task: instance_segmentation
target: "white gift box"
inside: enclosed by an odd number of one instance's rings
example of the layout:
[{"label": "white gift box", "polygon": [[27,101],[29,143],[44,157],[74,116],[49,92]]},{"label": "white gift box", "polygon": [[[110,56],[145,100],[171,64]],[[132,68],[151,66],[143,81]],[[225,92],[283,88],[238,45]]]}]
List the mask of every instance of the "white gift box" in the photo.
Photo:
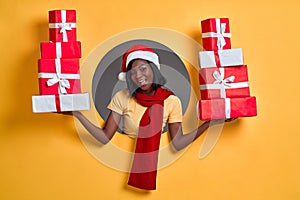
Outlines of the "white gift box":
[{"label": "white gift box", "polygon": [[227,49],[215,51],[203,51],[199,52],[199,60],[200,68],[220,67],[233,66],[239,66],[244,64],[242,48],[237,48],[233,49]]},{"label": "white gift box", "polygon": [[59,112],[70,111],[85,110],[89,110],[90,108],[90,100],[89,93],[81,93],[80,94],[76,94],[54,95],[40,95],[32,96],[32,110],[34,113],[51,112]]}]

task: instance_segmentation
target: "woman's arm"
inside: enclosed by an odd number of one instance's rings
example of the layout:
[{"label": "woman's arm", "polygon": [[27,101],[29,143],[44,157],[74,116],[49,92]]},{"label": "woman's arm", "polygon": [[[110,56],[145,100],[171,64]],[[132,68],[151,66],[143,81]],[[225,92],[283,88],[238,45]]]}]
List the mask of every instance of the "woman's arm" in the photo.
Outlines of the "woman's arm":
[{"label": "woman's arm", "polygon": [[195,140],[211,125],[219,124],[225,122],[229,122],[236,119],[237,118],[231,118],[233,119],[228,119],[224,121],[223,119],[219,120],[206,121],[195,130],[187,134],[183,134],[182,129],[182,124],[181,122],[171,123],[168,124],[169,132],[174,148],[178,151],[184,148],[194,141]]},{"label": "woman's arm", "polygon": [[172,143],[175,149],[178,151],[186,147],[187,146],[199,137],[209,126],[210,121],[205,121],[204,123],[195,130],[187,134],[183,134],[182,129],[182,124],[181,122],[171,123],[168,124],[169,133],[171,138]]},{"label": "woman's arm", "polygon": [[96,126],[87,119],[81,112],[77,111],[73,112],[73,116],[74,116],[79,120],[89,133],[93,136],[99,141],[104,144],[108,143],[112,138],[116,132],[121,118],[121,115],[113,111],[111,111],[103,128],[100,128]]}]

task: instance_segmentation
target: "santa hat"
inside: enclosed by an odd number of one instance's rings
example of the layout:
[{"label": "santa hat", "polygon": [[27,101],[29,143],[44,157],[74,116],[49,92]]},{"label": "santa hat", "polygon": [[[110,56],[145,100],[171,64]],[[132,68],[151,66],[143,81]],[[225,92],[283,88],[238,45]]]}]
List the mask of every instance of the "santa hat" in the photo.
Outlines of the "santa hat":
[{"label": "santa hat", "polygon": [[118,76],[119,80],[126,81],[126,73],[129,62],[135,59],[143,59],[151,62],[154,63],[157,68],[160,69],[159,59],[158,56],[155,51],[151,48],[150,47],[139,44],[135,45],[134,45],[131,47],[124,53],[122,61],[122,72],[120,72]]}]

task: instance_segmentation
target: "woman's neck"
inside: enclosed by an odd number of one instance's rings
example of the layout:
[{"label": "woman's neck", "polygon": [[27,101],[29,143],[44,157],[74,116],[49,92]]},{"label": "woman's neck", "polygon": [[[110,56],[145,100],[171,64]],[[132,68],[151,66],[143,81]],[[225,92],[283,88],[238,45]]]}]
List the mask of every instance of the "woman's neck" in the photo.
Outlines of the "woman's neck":
[{"label": "woman's neck", "polygon": [[153,87],[153,86],[147,90],[144,90],[140,89],[139,91],[143,94],[149,96],[154,96],[155,92],[155,89]]},{"label": "woman's neck", "polygon": [[141,93],[143,93],[144,95],[153,96],[154,96],[155,92],[155,90],[153,89],[151,90],[143,91],[142,89]]}]

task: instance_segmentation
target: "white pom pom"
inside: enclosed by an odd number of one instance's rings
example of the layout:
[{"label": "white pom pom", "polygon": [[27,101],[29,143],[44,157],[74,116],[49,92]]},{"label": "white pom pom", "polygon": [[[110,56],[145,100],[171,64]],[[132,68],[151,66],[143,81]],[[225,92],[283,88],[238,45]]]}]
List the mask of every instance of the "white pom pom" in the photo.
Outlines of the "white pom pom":
[{"label": "white pom pom", "polygon": [[118,76],[118,79],[122,81],[126,81],[126,73],[124,72],[120,72]]}]

